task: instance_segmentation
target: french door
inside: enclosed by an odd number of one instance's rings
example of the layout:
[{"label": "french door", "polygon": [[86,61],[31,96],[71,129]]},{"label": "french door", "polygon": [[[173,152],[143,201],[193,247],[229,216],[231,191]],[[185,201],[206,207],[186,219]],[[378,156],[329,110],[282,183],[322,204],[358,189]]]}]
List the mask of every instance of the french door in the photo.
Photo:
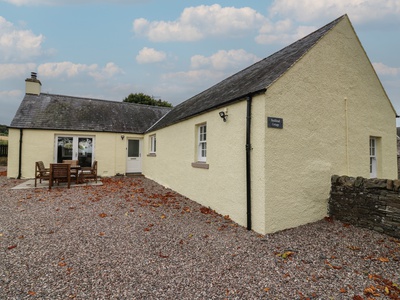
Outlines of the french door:
[{"label": "french door", "polygon": [[55,155],[56,155],[55,159],[57,163],[61,163],[65,160],[78,160],[80,166],[85,167],[90,167],[94,158],[94,137],[72,136],[56,136]]}]

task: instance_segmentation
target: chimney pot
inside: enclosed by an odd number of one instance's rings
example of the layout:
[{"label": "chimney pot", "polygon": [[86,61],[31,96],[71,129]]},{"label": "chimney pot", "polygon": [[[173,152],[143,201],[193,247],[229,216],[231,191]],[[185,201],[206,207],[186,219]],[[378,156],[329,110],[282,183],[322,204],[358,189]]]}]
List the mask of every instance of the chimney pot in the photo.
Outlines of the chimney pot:
[{"label": "chimney pot", "polygon": [[31,78],[28,78],[24,81],[26,82],[26,86],[25,90],[26,94],[39,95],[40,95],[41,91],[41,83],[37,78],[37,73],[35,72],[31,72]]}]

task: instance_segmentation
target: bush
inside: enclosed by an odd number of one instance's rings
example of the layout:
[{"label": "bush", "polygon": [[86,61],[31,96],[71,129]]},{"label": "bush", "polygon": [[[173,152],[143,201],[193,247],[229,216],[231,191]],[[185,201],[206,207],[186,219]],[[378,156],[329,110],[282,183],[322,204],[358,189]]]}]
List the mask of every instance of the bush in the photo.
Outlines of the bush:
[{"label": "bush", "polygon": [[7,157],[0,157],[0,166],[7,166]]}]

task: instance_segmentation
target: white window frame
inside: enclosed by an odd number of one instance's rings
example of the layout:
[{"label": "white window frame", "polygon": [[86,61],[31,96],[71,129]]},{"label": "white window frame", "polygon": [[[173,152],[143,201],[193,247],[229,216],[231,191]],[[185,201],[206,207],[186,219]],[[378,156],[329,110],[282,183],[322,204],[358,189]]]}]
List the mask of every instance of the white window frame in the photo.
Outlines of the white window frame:
[{"label": "white window frame", "polygon": [[156,134],[152,135],[150,137],[150,153],[152,154],[156,154]]},{"label": "white window frame", "polygon": [[204,124],[198,125],[198,130],[197,128],[198,134],[197,139],[198,143],[197,152],[197,160],[200,162],[206,162],[207,154],[207,125],[206,123]]},{"label": "white window frame", "polygon": [[369,143],[370,161],[370,178],[376,178],[377,176],[377,139],[373,137],[370,137]]},{"label": "white window frame", "polygon": [[[79,154],[82,150],[79,146],[79,139],[81,138],[85,139],[86,138],[92,139],[91,150],[91,162],[92,162],[96,159],[95,156],[95,148],[96,136],[87,135],[72,135],[56,134],[55,136],[53,162],[57,164],[58,156],[58,138],[71,138],[72,142],[71,149],[68,149],[69,154],[71,154],[72,158],[72,160],[78,160],[79,158]],[[62,156],[64,156],[68,153],[65,153],[66,149],[62,148]]]}]

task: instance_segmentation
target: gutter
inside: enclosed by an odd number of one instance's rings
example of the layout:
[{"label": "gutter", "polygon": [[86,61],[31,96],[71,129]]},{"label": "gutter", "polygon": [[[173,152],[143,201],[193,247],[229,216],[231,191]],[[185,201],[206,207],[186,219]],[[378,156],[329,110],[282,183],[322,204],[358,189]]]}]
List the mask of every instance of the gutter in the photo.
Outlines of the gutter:
[{"label": "gutter", "polygon": [[252,230],[251,199],[251,149],[252,151],[251,142],[251,115],[252,101],[252,97],[250,94],[247,98],[247,102],[246,125],[246,197],[247,219],[247,230]]},{"label": "gutter", "polygon": [[22,164],[22,142],[23,134],[23,130],[24,129],[20,128],[20,132],[19,149],[19,162],[18,171],[18,175],[17,179],[21,179],[21,175],[23,174],[21,174]]}]

